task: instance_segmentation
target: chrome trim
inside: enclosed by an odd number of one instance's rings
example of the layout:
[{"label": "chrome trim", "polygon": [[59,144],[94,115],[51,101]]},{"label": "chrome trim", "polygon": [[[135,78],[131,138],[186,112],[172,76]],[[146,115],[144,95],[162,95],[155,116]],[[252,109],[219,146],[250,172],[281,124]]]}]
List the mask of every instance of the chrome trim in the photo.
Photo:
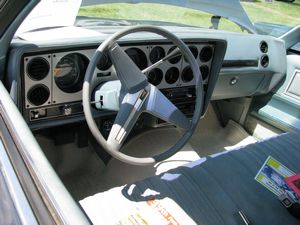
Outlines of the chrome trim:
[{"label": "chrome trim", "polygon": [[295,69],[293,74],[288,83],[288,84],[285,89],[283,93],[284,94],[291,99],[297,102],[298,104],[300,101],[300,97],[296,95],[292,94],[294,93],[289,92],[289,89],[295,78],[298,73],[300,77],[300,70],[296,69]]},{"label": "chrome trim", "polygon": [[23,191],[21,186],[9,159],[7,153],[3,144],[2,140],[0,138],[0,169],[4,176],[3,176],[6,183],[5,185],[7,186],[17,212],[22,224],[27,225],[36,225],[38,224],[30,206]]},{"label": "chrome trim", "polygon": [[3,117],[14,140],[19,150],[20,154],[26,165],[32,178],[37,186],[45,203],[58,224],[90,224],[84,214],[75,202],[55,172],[47,159],[41,149],[25,121],[12,100],[9,94],[2,83],[0,81],[0,104],[3,108],[4,112]]}]

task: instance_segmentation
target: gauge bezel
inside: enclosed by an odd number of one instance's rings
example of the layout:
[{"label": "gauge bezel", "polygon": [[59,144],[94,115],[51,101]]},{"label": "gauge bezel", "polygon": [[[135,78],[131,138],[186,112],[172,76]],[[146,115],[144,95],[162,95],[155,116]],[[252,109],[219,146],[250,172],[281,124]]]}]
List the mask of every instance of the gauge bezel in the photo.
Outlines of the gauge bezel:
[{"label": "gauge bezel", "polygon": [[[89,60],[88,61],[87,57],[79,53],[71,53],[64,56],[59,60],[54,69],[54,75],[53,73],[54,79],[54,81],[57,87],[62,91],[66,93],[75,93],[81,91],[83,83],[85,72],[87,68]],[[62,68],[63,65],[66,64],[65,60],[69,60],[68,64],[69,64],[72,68],[70,72],[68,72],[68,77],[64,78],[58,77],[57,73],[56,75],[56,70]],[[69,75],[73,70],[76,74]],[[71,79],[71,82],[67,81]]]}]

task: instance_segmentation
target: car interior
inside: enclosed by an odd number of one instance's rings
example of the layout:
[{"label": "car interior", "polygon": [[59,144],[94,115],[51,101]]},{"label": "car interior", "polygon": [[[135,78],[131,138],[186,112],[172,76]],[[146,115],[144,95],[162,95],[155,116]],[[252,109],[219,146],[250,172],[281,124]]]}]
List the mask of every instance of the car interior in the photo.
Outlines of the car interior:
[{"label": "car interior", "polygon": [[49,40],[37,40],[33,36],[15,38],[11,41],[6,67],[4,86],[44,155],[76,204],[86,216],[87,220],[94,224],[148,224],[144,221],[153,219],[156,224],[299,224],[299,220],[284,207],[274,194],[253,179],[269,155],[272,156],[296,173],[300,173],[300,113],[300,50],[298,46],[300,29],[296,27],[279,38],[266,35],[231,32],[191,27],[141,25],[122,29],[118,26],[106,28],[93,28],[102,35]]}]

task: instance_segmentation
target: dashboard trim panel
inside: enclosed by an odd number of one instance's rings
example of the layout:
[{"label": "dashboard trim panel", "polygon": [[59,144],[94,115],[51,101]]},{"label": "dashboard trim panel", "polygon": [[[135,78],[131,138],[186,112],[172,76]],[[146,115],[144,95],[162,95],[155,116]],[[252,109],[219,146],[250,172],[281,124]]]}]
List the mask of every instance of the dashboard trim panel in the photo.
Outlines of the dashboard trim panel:
[{"label": "dashboard trim panel", "polygon": [[[250,96],[267,93],[284,77],[286,66],[284,63],[285,50],[283,41],[272,37],[261,35],[253,35],[237,34],[226,32],[214,32],[203,29],[192,29],[184,27],[173,32],[189,45],[198,45],[198,53],[203,46],[209,45],[214,47],[213,56],[212,60],[208,62],[210,66],[210,76],[205,82],[204,89],[206,93],[204,105],[204,114],[208,104],[212,100]],[[64,99],[59,95],[53,99],[52,87],[51,90],[51,103],[39,106],[28,105],[25,98],[25,94],[29,89],[31,80],[25,85],[28,79],[24,77],[26,69],[24,62],[25,58],[39,55],[43,55],[46,57],[59,54],[63,55],[72,52],[93,52],[98,47],[99,43],[105,39],[106,35],[102,37],[91,38],[84,40],[76,39],[41,42],[32,42],[16,40],[12,43],[9,57],[7,86],[10,91],[11,96],[19,108],[28,124],[33,129],[39,129],[79,121],[84,121],[84,116],[80,113],[64,115],[59,118],[55,117],[39,119],[32,121],[30,119],[30,110],[41,109],[56,106],[62,109],[71,104],[80,104],[81,98],[80,93],[74,93],[72,97]],[[141,34],[136,36],[124,37],[119,43],[122,48],[140,47],[139,46],[147,47],[163,46],[166,52],[172,46],[169,42],[150,34]],[[99,83],[117,79],[113,67],[104,71],[96,71],[96,77],[95,88]],[[163,89],[186,87],[187,88],[193,85],[194,80],[184,83],[180,77],[177,83],[170,85],[163,80],[157,87]],[[260,65],[259,61],[262,55],[260,48],[261,41],[265,41],[268,45],[268,56],[270,61],[269,65],[265,68]],[[99,111],[95,110],[93,113],[98,117],[111,115],[115,112]],[[180,68],[180,74],[186,65],[183,58],[176,67]],[[234,78],[239,78],[235,86],[229,83]],[[166,65],[161,65],[162,69],[166,71],[168,67],[166,62]],[[149,54],[151,49],[148,49],[147,60],[150,66]],[[251,81],[249,85],[241,83],[245,80]],[[249,44],[245,45],[244,38],[247,38]],[[51,66],[51,72],[55,66],[52,61]],[[226,65],[221,67],[224,59]],[[51,79],[51,86],[55,82]],[[228,61],[230,65],[226,67]]]}]

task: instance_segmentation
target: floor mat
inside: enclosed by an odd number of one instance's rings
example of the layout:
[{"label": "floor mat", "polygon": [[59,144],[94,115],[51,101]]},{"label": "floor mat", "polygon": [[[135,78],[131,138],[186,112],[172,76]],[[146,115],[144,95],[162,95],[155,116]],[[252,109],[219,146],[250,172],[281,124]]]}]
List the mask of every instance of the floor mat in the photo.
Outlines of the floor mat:
[{"label": "floor mat", "polygon": [[[210,105],[205,117],[201,120],[195,133],[188,144],[179,152],[169,159],[157,164],[154,166],[134,166],[126,164],[115,159],[112,159],[103,173],[101,178],[103,181],[99,187],[99,191],[104,191],[113,187],[122,185],[146,178],[147,177],[159,174],[173,168],[175,168],[188,162],[197,160],[204,156],[211,155],[215,153],[256,142],[256,140],[252,137],[238,124],[233,121],[229,121],[225,128],[221,126],[216,116],[212,107]],[[139,135],[130,141],[122,151],[130,155],[142,157],[154,155],[158,154],[161,150],[165,149],[175,143],[182,134],[179,130],[173,127],[155,129]]]},{"label": "floor mat", "polygon": [[101,186],[101,173],[104,171],[105,165],[99,158],[95,151],[89,147],[78,148],[77,144],[71,143],[60,145],[55,145],[53,140],[44,136],[37,135],[36,138],[43,150],[46,156],[68,190],[71,194],[75,200],[79,200],[87,196],[95,194],[99,191],[98,187]]},{"label": "floor mat", "polygon": [[226,150],[232,149],[232,148],[245,145],[256,142],[256,139],[249,135],[240,125],[233,121],[229,121],[225,128],[221,126],[214,111],[212,107],[210,106],[204,118],[200,121],[198,126],[194,134],[189,142],[190,144],[201,157],[209,155]]},{"label": "floor mat", "polygon": [[[74,198],[78,200],[96,193],[107,190],[113,187],[122,185],[136,181],[168,170],[198,159],[201,157],[209,155],[237,146],[244,145],[255,142],[255,139],[248,134],[241,126],[231,120],[224,129],[220,124],[211,106],[209,108],[204,119],[202,119],[195,133],[188,144],[179,152],[167,160],[154,166],[130,166],[113,158],[106,166],[99,158],[92,147],[79,148],[73,143],[56,146],[51,139],[44,137],[37,137],[37,138],[49,160]],[[173,127],[165,127],[151,130],[140,134],[132,139],[124,146],[123,151],[130,155],[142,157],[155,155],[161,151],[166,149],[175,143],[181,135],[181,131]]]},{"label": "floor mat", "polygon": [[[181,151],[164,161],[150,166],[136,166],[127,164],[115,159],[111,160],[105,169],[101,178],[103,182],[101,186],[99,186],[99,191],[103,191],[108,189],[138,180],[164,172],[200,158],[199,156],[188,143]],[[151,130],[137,136],[126,144],[122,150],[122,152],[132,156],[140,157],[153,156],[169,148],[181,137],[181,133],[176,129],[172,127],[167,128],[162,128]]]}]

